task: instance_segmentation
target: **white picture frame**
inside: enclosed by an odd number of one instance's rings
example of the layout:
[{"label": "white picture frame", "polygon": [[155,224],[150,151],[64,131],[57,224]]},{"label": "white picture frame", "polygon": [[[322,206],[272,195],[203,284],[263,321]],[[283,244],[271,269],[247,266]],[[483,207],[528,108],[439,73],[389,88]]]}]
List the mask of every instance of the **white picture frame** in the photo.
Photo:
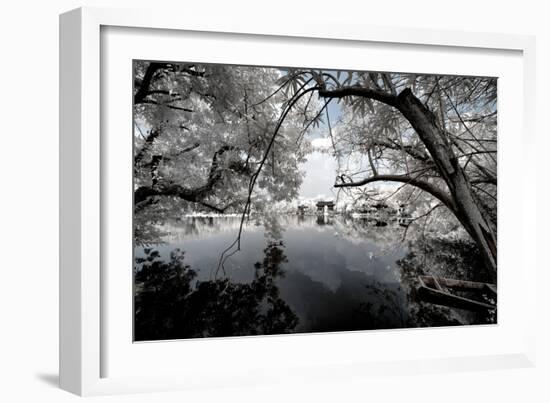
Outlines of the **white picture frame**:
[{"label": "white picture frame", "polygon": [[[232,363],[209,371],[216,358],[210,358],[192,374],[188,368],[201,362],[200,356],[193,356],[183,364],[171,362],[168,371],[155,375],[150,371],[134,373],[122,366],[116,371],[107,371],[105,362],[122,346],[114,345],[104,327],[112,325],[105,280],[111,278],[104,271],[107,264],[103,236],[106,178],[113,173],[106,170],[106,160],[104,147],[113,145],[100,135],[109,129],[102,113],[102,46],[102,29],[113,27],[170,33],[172,40],[178,40],[177,33],[192,32],[197,38],[202,33],[216,33],[217,38],[227,36],[249,37],[259,44],[289,41],[308,47],[320,40],[335,46],[374,44],[381,48],[395,46],[420,51],[431,49],[444,52],[462,50],[477,54],[510,54],[521,69],[513,73],[523,108],[520,114],[503,127],[504,132],[512,127],[520,131],[523,141],[517,157],[528,161],[534,151],[533,112],[535,85],[535,40],[528,36],[376,27],[301,19],[301,24],[194,16],[183,16],[165,11],[82,8],[61,15],[60,20],[60,384],[62,388],[80,395],[123,393],[231,385],[246,385],[267,382],[290,382],[294,379],[332,379],[384,373],[393,374],[533,366],[534,360],[535,305],[536,285],[531,279],[536,277],[533,246],[524,235],[535,230],[535,212],[529,209],[527,191],[520,198],[517,215],[504,234],[499,226],[499,262],[506,266],[502,253],[513,253],[521,268],[518,282],[520,306],[512,308],[516,313],[493,327],[407,331],[355,332],[349,334],[308,335],[218,339],[207,341],[209,350],[222,354],[229,349],[248,352],[241,363],[236,355],[225,357]],[[434,350],[411,355],[398,351],[391,356],[367,358],[348,349],[342,352],[343,361],[336,354],[318,357],[314,349],[344,344],[354,346],[367,339],[389,344],[398,340],[417,347],[432,342]],[[152,343],[149,351],[134,352],[129,339],[126,354],[171,354],[180,348],[177,342]],[[257,356],[267,349],[274,351],[274,358],[287,348],[303,352],[260,368]],[[506,286],[511,271],[499,270],[499,311],[514,302]],[[524,237],[514,251],[501,252],[500,243],[512,229],[520,232]],[[461,348],[451,351],[437,346],[438,340],[448,337],[466,340]],[[474,347],[476,338],[488,340],[495,336],[502,337],[502,343],[485,352],[483,343]],[[523,189],[536,189],[536,176],[522,179]],[[502,171],[499,167],[499,198],[506,198],[506,186],[500,191]],[[191,346],[198,351],[207,344],[200,340]],[[499,162],[505,172],[513,175],[506,165],[499,154]],[[517,320],[519,311],[527,312],[521,321]],[[116,358],[133,362],[128,355]],[[499,203],[499,221],[503,219]],[[220,56],[226,63],[229,56]]]}]

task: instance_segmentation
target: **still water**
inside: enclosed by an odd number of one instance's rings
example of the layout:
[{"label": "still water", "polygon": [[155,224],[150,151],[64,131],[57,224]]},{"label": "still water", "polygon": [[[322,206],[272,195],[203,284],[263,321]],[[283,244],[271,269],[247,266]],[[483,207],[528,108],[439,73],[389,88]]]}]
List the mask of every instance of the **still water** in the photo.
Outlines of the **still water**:
[{"label": "still water", "polygon": [[[456,312],[422,304],[415,300],[413,280],[419,271],[411,267],[411,245],[403,241],[403,228],[396,223],[385,225],[363,219],[322,215],[318,216],[275,216],[253,218],[245,225],[241,239],[241,250],[226,259],[222,267],[219,262],[223,252],[237,237],[240,217],[186,217],[163,227],[162,244],[136,248],[136,336],[137,340],[259,334],[339,331],[463,324],[471,319],[458,317]],[[152,250],[159,255],[154,259],[167,265],[149,267],[148,274],[141,273],[144,262]],[[177,273],[169,256],[175,251],[180,251],[178,263],[186,269]],[[158,270],[175,273],[158,278]]]}]

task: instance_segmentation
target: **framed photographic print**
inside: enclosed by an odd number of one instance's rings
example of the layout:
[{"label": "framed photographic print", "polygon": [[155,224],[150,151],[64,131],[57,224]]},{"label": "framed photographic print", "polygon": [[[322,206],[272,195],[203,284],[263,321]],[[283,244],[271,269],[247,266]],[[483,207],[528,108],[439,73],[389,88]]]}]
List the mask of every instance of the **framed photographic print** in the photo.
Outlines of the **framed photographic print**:
[{"label": "framed photographic print", "polygon": [[131,10],[81,9],[61,15],[61,145],[60,381],[63,388],[79,394],[99,394],[262,383],[299,376],[316,379],[387,373],[529,366],[533,358],[532,323],[535,266],[529,243],[517,240],[534,226],[527,197],[517,186],[530,186],[513,167],[517,160],[527,161],[532,147],[530,95],[534,87],[533,41],[531,37],[332,25],[311,21],[296,25],[176,17],[168,13]]}]

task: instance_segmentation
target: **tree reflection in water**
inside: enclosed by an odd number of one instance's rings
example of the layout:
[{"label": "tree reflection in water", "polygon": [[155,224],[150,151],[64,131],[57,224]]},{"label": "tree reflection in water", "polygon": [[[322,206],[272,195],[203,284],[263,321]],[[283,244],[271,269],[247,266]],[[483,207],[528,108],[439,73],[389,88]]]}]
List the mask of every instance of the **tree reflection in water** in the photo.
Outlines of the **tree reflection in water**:
[{"label": "tree reflection in water", "polygon": [[360,304],[357,310],[357,318],[363,329],[378,329],[399,328],[411,326],[410,319],[403,306],[403,302],[400,297],[401,289],[393,290],[378,282],[373,282],[373,284],[365,285],[365,292],[368,296],[367,301]]},{"label": "tree reflection in water", "polygon": [[283,251],[284,245],[282,241],[269,240],[264,251],[264,260],[254,265],[255,275],[253,281],[247,284],[232,283],[228,278],[206,281],[196,281],[197,273],[184,260],[185,252],[177,249],[172,252],[168,261],[162,260],[158,251],[146,248],[144,258],[136,258],[134,270],[135,276],[135,320],[134,335],[136,341],[194,338],[288,333],[298,325],[298,318],[285,302],[280,298],[276,280],[285,274],[281,266],[287,259]]},{"label": "tree reflection in water", "polygon": [[[361,305],[360,310],[364,315],[362,319],[370,326],[375,322],[374,328],[401,327],[425,327],[488,324],[496,323],[496,311],[473,312],[434,304],[422,301],[417,294],[418,276],[427,275],[464,279],[480,282],[496,283],[496,278],[487,272],[479,251],[475,244],[469,241],[431,236],[430,238],[418,237],[406,243],[407,254],[395,262],[399,268],[400,290],[391,290],[381,285],[367,286],[367,291],[385,304],[375,305],[369,302]],[[369,238],[391,250],[391,245],[397,246],[404,243],[401,234],[403,230],[397,226],[387,226],[382,229],[376,228],[370,219],[345,219],[338,229],[340,233],[351,238]],[[406,295],[406,302],[399,305],[399,295]]]},{"label": "tree reflection in water", "polygon": [[[309,332],[319,332],[496,323],[496,312],[475,313],[423,302],[416,295],[419,274],[468,279],[484,282],[491,280],[484,272],[482,261],[474,244],[457,240],[419,239],[403,242],[402,228],[395,222],[385,227],[377,227],[374,220],[319,215],[305,216],[279,216],[274,214],[254,218],[248,225],[245,245],[239,258],[231,262],[231,278],[206,278],[217,259],[216,252],[226,239],[231,240],[240,220],[232,218],[190,218],[174,224],[166,241],[173,253],[168,257],[165,246],[141,250],[135,264],[135,337],[136,341]],[[198,242],[207,247],[196,248]]]},{"label": "tree reflection in water", "polygon": [[494,282],[494,278],[486,270],[477,247],[472,242],[457,240],[430,239],[430,242],[409,242],[409,254],[396,262],[401,267],[401,282],[407,293],[408,306],[412,321],[411,325],[419,327],[434,326],[449,326],[469,324],[493,324],[497,321],[496,310],[475,312],[442,306],[422,301],[416,293],[417,278],[421,275],[431,275],[456,278],[465,278],[480,282]]}]

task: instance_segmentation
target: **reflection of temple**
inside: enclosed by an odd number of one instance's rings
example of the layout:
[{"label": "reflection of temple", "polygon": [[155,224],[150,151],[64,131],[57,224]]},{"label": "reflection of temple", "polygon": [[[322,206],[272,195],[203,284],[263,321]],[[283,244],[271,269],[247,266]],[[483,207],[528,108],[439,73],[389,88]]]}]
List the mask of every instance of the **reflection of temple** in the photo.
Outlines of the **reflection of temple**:
[{"label": "reflection of temple", "polygon": [[335,205],[333,201],[320,201],[316,203],[317,211],[319,213],[324,213],[326,207],[329,212],[333,212],[334,211],[334,207]]},{"label": "reflection of temple", "polygon": [[328,225],[333,225],[333,217],[328,215],[320,214],[318,214],[316,220],[317,225],[321,226]]}]

